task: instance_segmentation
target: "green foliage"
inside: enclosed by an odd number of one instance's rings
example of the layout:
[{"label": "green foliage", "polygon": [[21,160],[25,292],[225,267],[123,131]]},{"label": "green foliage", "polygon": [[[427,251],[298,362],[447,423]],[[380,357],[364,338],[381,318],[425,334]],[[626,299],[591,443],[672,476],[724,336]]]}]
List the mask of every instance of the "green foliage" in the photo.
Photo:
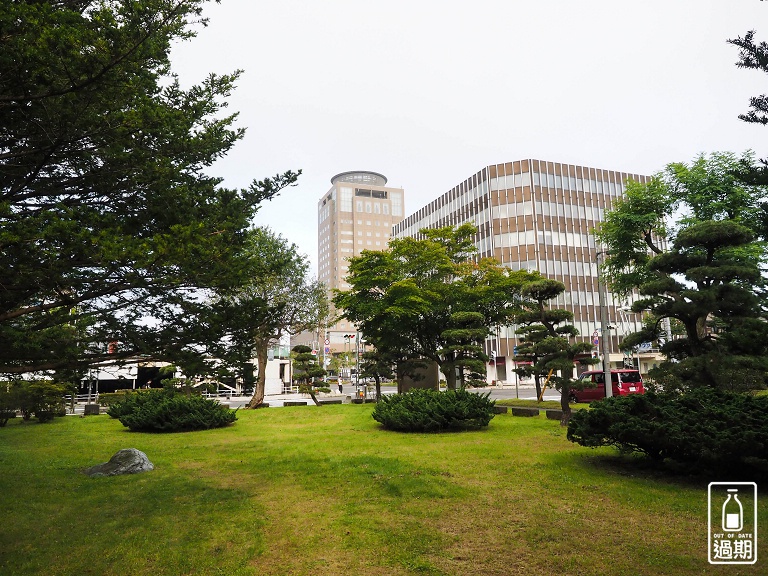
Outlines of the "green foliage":
[{"label": "green foliage", "polygon": [[[766,187],[747,184],[738,179],[737,173],[743,166],[755,163],[750,153],[738,158],[731,154],[716,153],[700,157],[688,164],[673,162],[646,184],[629,183],[625,199],[618,200],[599,229],[598,237],[608,248],[603,270],[613,291],[624,295],[636,289],[642,297],[632,304],[633,311],[647,313],[648,321],[640,332],[628,336],[622,346],[627,347],[653,340],[662,340],[661,350],[669,359],[658,368],[667,375],[656,374],[657,380],[672,382],[681,387],[712,386],[723,389],[762,388],[768,385],[768,334],[766,284],[761,269],[768,262],[763,227]],[[681,335],[668,342],[660,326],[668,318],[683,330]],[[667,225],[674,219],[678,220],[674,226]]]},{"label": "green foliage", "polygon": [[403,394],[385,395],[375,406],[372,417],[387,429],[408,432],[434,432],[479,429],[487,426],[494,417],[494,401],[489,400],[490,394],[477,394],[461,389],[442,392],[431,389],[413,389]]},{"label": "green foliage", "polygon": [[98,401],[101,406],[111,406],[118,402],[123,401],[126,397],[126,395],[131,393],[131,390],[119,390],[113,393],[100,393],[98,397]]},{"label": "green foliage", "polygon": [[125,426],[134,431],[157,432],[168,432],[202,430],[227,426],[237,420],[236,411],[224,407],[215,400],[211,400],[195,394],[187,395],[169,388],[159,390],[150,390],[133,392],[126,395],[124,400],[111,405],[107,413],[113,418],[117,418]]},{"label": "green foliage", "polygon": [[65,414],[65,408],[64,395],[69,391],[70,385],[66,383],[56,383],[50,380],[17,380],[2,384],[3,389],[0,393],[0,413],[4,413],[10,418],[12,413],[19,411],[25,420],[29,420],[33,415],[41,422],[48,422],[56,416]]},{"label": "green foliage", "polygon": [[292,350],[294,373],[294,379],[301,383],[308,385],[315,379],[326,375],[325,369],[318,364],[316,356],[311,353],[312,349],[304,345],[296,345]]},{"label": "green foliage", "polygon": [[231,357],[236,365],[254,367],[248,362],[255,356],[258,368],[257,376],[247,372],[240,374],[246,379],[250,378],[254,391],[249,407],[255,407],[263,402],[269,350],[274,345],[286,334],[293,335],[319,326],[328,314],[328,297],[326,287],[319,281],[310,279],[306,257],[299,253],[297,246],[264,226],[250,230],[245,250],[248,260],[247,281],[230,293],[223,295],[214,303],[223,317],[215,323],[227,327],[226,337],[209,351],[216,357]]},{"label": "green foliage", "polygon": [[531,362],[514,370],[521,376],[535,376],[538,396],[541,394],[539,378],[552,372],[550,382],[561,394],[562,424],[567,423],[571,415],[570,400],[570,390],[577,382],[574,378],[574,368],[576,363],[586,366],[597,363],[598,359],[591,358],[592,344],[588,342],[574,342],[570,339],[578,335],[577,329],[571,323],[574,314],[566,310],[551,307],[549,301],[566,291],[563,283],[552,279],[537,278],[523,285],[522,292],[525,298],[522,303],[520,312],[515,315],[515,320],[520,326],[521,343],[518,348],[517,360]]},{"label": "green foliage", "polygon": [[15,418],[17,406],[15,390],[6,383],[0,382],[0,427],[4,427],[10,418]]},{"label": "green foliage", "polygon": [[482,348],[491,326],[508,324],[518,307],[521,286],[530,276],[527,271],[512,271],[491,258],[473,262],[475,226],[465,224],[461,226],[422,230],[425,239],[403,238],[393,240],[386,251],[364,251],[360,256],[351,259],[347,281],[351,287],[349,291],[337,292],[332,301],[345,317],[356,324],[368,343],[388,355],[403,375],[408,362],[418,359],[427,359],[437,363],[444,375],[449,389],[456,389],[456,367],[465,367],[472,374],[485,371]]},{"label": "green foliage", "polygon": [[247,230],[259,204],[295,182],[298,175],[290,171],[240,189],[225,189],[209,168],[245,135],[235,124],[237,115],[224,110],[240,72],[208,76],[198,84],[183,88],[171,69],[170,51],[175,42],[193,37],[193,28],[201,22],[202,0],[83,1],[39,2],[4,2],[0,11],[0,266],[0,372],[11,374],[79,367],[140,354],[188,362],[208,357],[199,350],[225,337],[224,324],[211,321],[214,312],[204,299],[240,285],[248,278]]},{"label": "green foliage", "polygon": [[768,464],[768,397],[729,393],[709,388],[698,388],[682,394],[648,392],[644,395],[632,395],[608,398],[590,405],[590,409],[576,412],[569,423],[567,436],[569,440],[588,447],[614,446],[625,452],[639,452],[655,460],[669,459],[676,462],[704,469],[730,473],[733,467],[761,461],[763,465]]}]

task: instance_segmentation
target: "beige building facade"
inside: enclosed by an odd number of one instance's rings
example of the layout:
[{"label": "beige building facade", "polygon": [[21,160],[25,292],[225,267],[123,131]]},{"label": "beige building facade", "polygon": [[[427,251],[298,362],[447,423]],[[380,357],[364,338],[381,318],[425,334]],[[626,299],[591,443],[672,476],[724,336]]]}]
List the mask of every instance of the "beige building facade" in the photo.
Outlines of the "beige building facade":
[{"label": "beige building facade", "polygon": [[[598,249],[593,231],[616,200],[623,195],[628,179],[644,183],[650,178],[644,175],[533,159],[525,159],[507,163],[488,165],[394,226],[392,237],[421,237],[420,230],[470,222],[478,228],[475,241],[479,257],[493,257],[511,269],[539,270],[545,276],[564,282],[567,291],[552,305],[571,310],[581,340],[601,339],[598,282]],[[494,335],[486,341],[486,352],[496,360],[488,366],[488,379],[509,383],[516,380],[514,347],[519,343],[516,326],[494,326]],[[640,316],[627,312],[630,302],[622,301],[607,293],[609,325],[613,327],[609,334],[612,365],[622,364],[624,359],[618,348],[618,340],[626,334],[640,329]],[[639,352],[640,370],[646,373],[658,359],[653,351]]]}]

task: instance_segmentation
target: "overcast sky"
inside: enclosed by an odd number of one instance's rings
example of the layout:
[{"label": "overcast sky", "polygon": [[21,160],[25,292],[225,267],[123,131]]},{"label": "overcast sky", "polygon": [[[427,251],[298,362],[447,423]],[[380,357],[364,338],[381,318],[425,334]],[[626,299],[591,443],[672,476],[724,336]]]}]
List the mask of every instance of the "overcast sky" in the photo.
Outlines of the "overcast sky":
[{"label": "overcast sky", "polygon": [[347,170],[370,170],[386,175],[391,186],[404,187],[406,216],[489,164],[535,158],[650,175],[670,162],[689,161],[702,152],[751,150],[768,157],[768,128],[744,123],[736,117],[748,109],[748,97],[768,92],[768,78],[760,72],[736,69],[737,49],[725,42],[755,28],[759,40],[768,42],[768,3],[757,0],[498,0],[451,1],[423,0],[352,1],[348,0],[223,0],[206,8],[209,26],[174,50],[174,68],[185,84],[200,81],[210,72],[244,70],[229,108],[240,112],[239,125],[247,129],[246,137],[211,170],[233,188],[290,169],[303,171],[298,184],[261,208],[256,222],[279,232],[309,257],[314,275],[317,262],[317,199],[330,188],[330,177]]}]

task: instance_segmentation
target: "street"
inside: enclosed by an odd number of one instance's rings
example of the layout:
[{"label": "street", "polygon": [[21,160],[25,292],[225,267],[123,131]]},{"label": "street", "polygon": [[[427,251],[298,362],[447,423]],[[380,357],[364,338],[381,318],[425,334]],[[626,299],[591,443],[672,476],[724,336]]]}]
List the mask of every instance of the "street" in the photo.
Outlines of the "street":
[{"label": "street", "polygon": [[[494,400],[511,399],[517,398],[531,400],[536,400],[536,390],[531,384],[526,386],[519,386],[517,390],[512,386],[499,387],[491,386],[484,388],[468,389],[476,393],[486,393],[490,391],[490,398]],[[311,399],[306,395],[300,394],[282,394],[273,396],[266,396],[264,401],[272,407],[282,407],[286,401],[292,401],[312,403]],[[344,395],[354,399],[356,386],[347,384],[343,386],[343,394],[336,393],[328,396],[318,396],[318,400],[328,400],[341,399]],[[251,398],[245,397],[233,397],[229,399],[221,398],[221,403],[228,403],[232,409],[245,406]],[[558,391],[548,389],[544,395],[544,400],[560,400],[560,395]],[[393,385],[382,385],[381,390],[384,395],[396,393],[397,387]]]}]

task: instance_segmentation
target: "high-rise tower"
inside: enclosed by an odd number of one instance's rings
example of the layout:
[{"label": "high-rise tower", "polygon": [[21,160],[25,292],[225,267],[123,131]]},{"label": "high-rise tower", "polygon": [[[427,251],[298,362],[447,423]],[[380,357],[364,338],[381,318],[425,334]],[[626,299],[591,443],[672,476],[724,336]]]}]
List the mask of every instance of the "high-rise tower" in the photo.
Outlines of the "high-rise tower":
[{"label": "high-rise tower", "polygon": [[[386,250],[393,227],[402,221],[404,212],[404,192],[402,188],[387,187],[387,178],[379,173],[367,171],[351,171],[338,174],[331,179],[332,187],[318,200],[318,279],[326,284],[329,290],[350,288],[345,280],[348,269],[348,258],[359,255],[364,250]],[[345,335],[355,334],[355,326],[343,319],[334,325],[327,327],[327,335],[318,334],[319,347],[330,347],[331,351],[340,351],[350,340]],[[329,340],[329,344],[324,344],[324,340]]]}]

